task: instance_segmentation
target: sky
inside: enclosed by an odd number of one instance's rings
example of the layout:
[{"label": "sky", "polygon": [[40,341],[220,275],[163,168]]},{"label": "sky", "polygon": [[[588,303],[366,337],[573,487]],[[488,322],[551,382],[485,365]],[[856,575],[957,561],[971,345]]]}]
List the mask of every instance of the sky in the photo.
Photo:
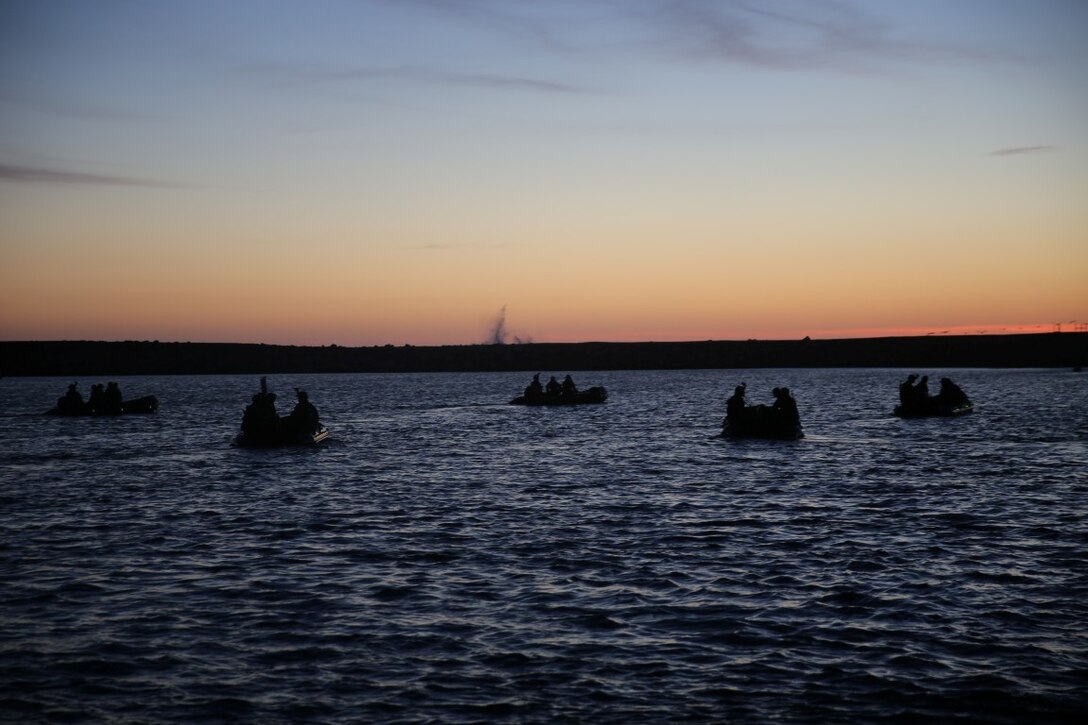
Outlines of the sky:
[{"label": "sky", "polygon": [[0,4],[0,339],[231,341],[318,345],[467,344],[489,341],[500,320],[507,340],[536,342],[824,338],[1077,329],[1088,320],[1088,3],[1077,0],[234,0],[3,0]]}]

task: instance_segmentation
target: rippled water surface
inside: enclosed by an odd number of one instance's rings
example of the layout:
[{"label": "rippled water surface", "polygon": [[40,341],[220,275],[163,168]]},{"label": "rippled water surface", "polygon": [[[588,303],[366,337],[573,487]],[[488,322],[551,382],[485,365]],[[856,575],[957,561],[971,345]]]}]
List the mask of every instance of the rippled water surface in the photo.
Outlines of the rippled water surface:
[{"label": "rippled water surface", "polygon": [[[952,375],[978,404],[973,415],[958,419],[900,420],[890,416],[903,370],[762,370],[576,373],[580,385],[606,384],[612,397],[606,405],[544,410],[503,405],[529,381],[523,374],[277,376],[269,381],[286,402],[294,385],[307,388],[334,437],[319,449],[251,451],[228,447],[256,377],[121,377],[127,396],[158,395],[159,413],[118,419],[62,419],[42,417],[69,380],[0,379],[0,717],[10,720],[238,721],[714,721],[767,722],[1064,721],[1088,713],[1088,375],[1061,371],[954,371]],[[727,392],[743,379],[757,401],[779,384],[794,389],[808,437],[798,442],[736,442],[716,438]]]}]

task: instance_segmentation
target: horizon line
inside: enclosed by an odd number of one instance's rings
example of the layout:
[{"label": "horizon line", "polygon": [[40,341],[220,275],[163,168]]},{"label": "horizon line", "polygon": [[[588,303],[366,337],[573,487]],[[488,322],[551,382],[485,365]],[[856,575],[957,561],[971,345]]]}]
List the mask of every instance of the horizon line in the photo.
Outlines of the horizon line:
[{"label": "horizon line", "polygon": [[1073,329],[1039,329],[1012,331],[983,331],[967,332],[951,330],[909,334],[882,334],[837,337],[727,338],[688,339],[682,340],[613,340],[545,341],[533,340],[514,342],[422,343],[378,343],[366,344],[255,342],[212,340],[109,339],[10,339],[0,340],[0,344],[149,344],[172,345],[176,344],[322,348],[362,349],[369,348],[431,348],[454,347],[512,347],[542,345],[588,345],[597,344],[620,345],[733,343],[826,342],[937,337],[945,338],[990,336],[999,337],[1063,334],[1087,334],[1088,329],[1079,324]]}]

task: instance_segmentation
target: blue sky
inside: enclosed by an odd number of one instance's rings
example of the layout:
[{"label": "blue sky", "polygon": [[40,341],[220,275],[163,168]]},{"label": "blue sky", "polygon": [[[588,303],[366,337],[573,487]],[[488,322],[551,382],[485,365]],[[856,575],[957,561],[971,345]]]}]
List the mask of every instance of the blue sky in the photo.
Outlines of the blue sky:
[{"label": "blue sky", "polygon": [[[792,335],[797,331],[778,318],[755,316],[750,325],[707,287],[690,298],[683,290],[708,267],[788,265],[791,281],[813,272],[828,283],[807,285],[827,309],[804,324],[813,329],[892,327],[989,323],[1086,314],[1067,270],[1046,272],[1039,258],[1083,263],[1088,115],[1088,4],[1074,0],[921,2],[630,0],[506,2],[495,0],[360,0],[188,2],[48,0],[0,4],[0,211],[8,220],[0,230],[8,274],[39,281],[65,257],[95,269],[209,271],[205,286],[225,304],[252,308],[226,330],[172,319],[158,337],[254,333],[259,339],[303,340],[304,321],[278,328],[258,314],[268,300],[227,291],[254,253],[270,258],[263,272],[274,285],[288,285],[299,272],[335,285],[330,303],[403,309],[409,296],[423,309],[457,309],[438,331],[423,320],[398,320],[402,331],[364,319],[348,333],[338,317],[311,326],[349,342],[380,341],[394,333],[416,342],[470,341],[479,319],[505,304],[542,338]],[[887,287],[886,269],[906,239],[933,262],[951,252],[958,266],[986,252],[994,277],[983,308],[942,297],[948,320],[907,294],[885,299],[879,315],[848,314],[843,288],[855,299]],[[636,300],[587,291],[579,306],[604,311],[588,328],[546,290],[545,280],[504,281],[537,259],[578,257],[602,264],[627,258],[632,288],[665,271],[656,310],[644,310]],[[89,289],[69,300],[80,322],[7,316],[0,335],[149,335],[150,321],[121,319],[141,298],[97,300]],[[1047,289],[1049,296],[1020,310],[1000,308],[1000,294],[1022,271],[1018,294]],[[183,300],[192,288],[163,276],[161,288]],[[642,329],[620,314],[626,304],[654,321]],[[339,272],[343,264],[357,265],[363,294]],[[440,289],[443,270],[455,270],[466,286]],[[299,261],[299,245],[341,264]],[[573,273],[567,287],[583,290],[586,278]]]}]

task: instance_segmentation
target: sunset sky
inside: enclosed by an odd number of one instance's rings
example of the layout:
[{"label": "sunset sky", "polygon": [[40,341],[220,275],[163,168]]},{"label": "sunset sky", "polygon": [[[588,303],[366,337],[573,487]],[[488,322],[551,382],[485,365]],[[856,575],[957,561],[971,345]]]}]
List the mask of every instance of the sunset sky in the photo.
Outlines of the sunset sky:
[{"label": "sunset sky", "polygon": [[1088,320],[1088,3],[1080,0],[119,0],[6,0],[0,4],[0,339],[140,339],[358,345],[483,343],[504,307],[510,337],[543,341],[745,339],[1036,330]]}]

